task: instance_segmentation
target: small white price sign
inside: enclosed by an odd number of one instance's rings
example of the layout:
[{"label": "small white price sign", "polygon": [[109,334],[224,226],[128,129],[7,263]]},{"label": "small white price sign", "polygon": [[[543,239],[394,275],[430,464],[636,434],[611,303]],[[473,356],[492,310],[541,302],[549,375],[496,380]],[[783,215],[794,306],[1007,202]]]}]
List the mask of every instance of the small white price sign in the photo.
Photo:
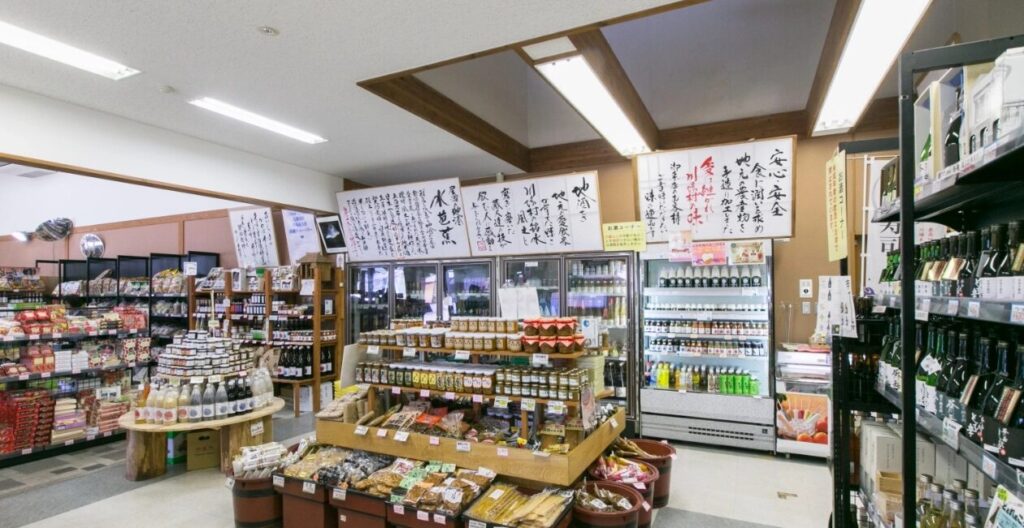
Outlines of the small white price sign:
[{"label": "small white price sign", "polygon": [[413,358],[417,357],[417,352],[416,348],[412,347],[405,347],[403,350],[403,357],[406,358]]},{"label": "small white price sign", "polygon": [[533,454],[535,456],[546,458],[550,457],[550,453],[542,451],[534,451]]},{"label": "small white price sign", "polygon": [[877,314],[884,314],[887,310],[886,306],[882,305],[876,305],[872,307],[872,313]]},{"label": "small white price sign", "polygon": [[917,309],[919,310],[915,310],[915,319],[919,321],[927,321],[928,319],[929,313],[927,310],[923,310]]},{"label": "small white price sign", "polygon": [[456,446],[456,452],[470,452],[470,442],[466,441],[457,441]]},{"label": "small white price sign", "polygon": [[229,489],[233,489],[235,482],[234,478],[230,477],[227,477],[225,483],[225,487]]},{"label": "small white price sign", "polygon": [[377,433],[377,437],[382,438],[386,438],[387,436],[387,429],[378,429]]},{"label": "small white price sign", "polygon": [[943,441],[949,445],[954,450],[959,450],[959,445],[960,431],[962,426],[946,416],[943,420],[941,435]]},{"label": "small white price sign", "polygon": [[347,488],[334,488],[332,494],[332,499],[340,501],[345,501],[347,496]]},{"label": "small white price sign", "polygon": [[18,380],[22,381],[27,380],[30,378],[30,374],[29,373],[25,373],[23,374],[19,374],[18,376]]},{"label": "small white price sign", "polygon": [[996,477],[996,463],[994,459],[989,454],[985,453],[982,457],[982,468],[984,473],[994,480]]},{"label": "small white price sign", "polygon": [[69,446],[74,444],[74,440],[68,440],[64,442],[65,447],[66,446]]},{"label": "small white price sign", "polygon": [[446,518],[443,514],[439,514],[435,513],[433,516],[433,520],[436,524],[440,524],[442,525],[446,524]]},{"label": "small white price sign", "polygon": [[645,499],[642,503],[642,507],[644,508],[645,512],[649,512],[651,510],[651,506]]},{"label": "small white price sign", "polygon": [[633,487],[639,490],[644,491],[647,489],[647,485],[641,482],[635,482],[631,484],[633,485]]},{"label": "small white price sign", "polygon": [[480,521],[469,519],[468,526],[470,528],[487,528],[487,527],[486,523]]},{"label": "small white price sign", "polygon": [[394,434],[393,439],[397,442],[406,442],[409,437],[409,433],[406,431],[399,431]]},{"label": "small white price sign", "polygon": [[397,505],[393,505],[393,512],[398,515],[404,515],[405,511],[403,505],[401,505],[395,504]]},{"label": "small white price sign", "polygon": [[316,484],[311,481],[304,481],[302,487],[303,493],[312,494],[316,493]]},{"label": "small white price sign", "polygon": [[509,400],[508,396],[496,396],[494,400],[494,407],[499,408],[507,408],[509,404]]},{"label": "small white price sign", "polygon": [[449,400],[455,400],[455,396],[454,392],[445,392],[444,395],[444,399]]},{"label": "small white price sign", "polygon": [[535,367],[543,367],[549,365],[549,355],[547,354],[536,353],[531,355],[531,365]]},{"label": "small white price sign", "polygon": [[274,475],[272,480],[274,488],[275,487],[283,487],[285,482],[284,476],[280,475]]},{"label": "small white price sign", "polygon": [[1024,324],[1024,305],[1020,304],[1015,304],[1011,306],[1010,322],[1018,324]]},{"label": "small white price sign", "polygon": [[423,511],[417,511],[417,520],[423,521],[425,522],[429,522],[430,518],[430,516],[429,512]]},{"label": "small white price sign", "polygon": [[970,317],[976,318],[980,316],[980,302],[974,301],[969,301],[968,304],[967,316]]},{"label": "small white price sign", "polygon": [[498,457],[507,457],[509,456],[509,452],[508,448],[503,447],[499,447],[496,449],[496,453]]},{"label": "small white price sign", "polygon": [[483,403],[483,396],[479,394],[474,394],[472,397],[472,401],[475,403]]},{"label": "small white price sign", "polygon": [[62,338],[62,333],[53,333],[52,336],[53,339],[58,339]]},{"label": "small white price sign", "polygon": [[470,352],[465,350],[457,350],[454,355],[454,359],[457,360],[468,361],[470,358]]},{"label": "small white price sign", "polygon": [[41,373],[41,378],[45,379],[51,377],[52,373],[48,372],[43,372],[45,373]]},{"label": "small white price sign", "polygon": [[379,345],[369,345],[367,348],[367,354],[370,355],[380,355],[380,349]]},{"label": "small white price sign", "polygon": [[29,341],[30,340],[38,340],[40,339],[40,335],[38,334],[32,334],[28,336]]},{"label": "small white price sign", "polygon": [[521,406],[522,410],[529,411],[534,411],[536,408],[536,400],[531,398],[525,398],[521,400]]},{"label": "small white price sign", "polygon": [[565,403],[561,401],[548,401],[548,412],[552,414],[561,415],[565,414]]},{"label": "small white price sign", "polygon": [[368,432],[368,427],[364,425],[360,425],[355,428],[354,434],[360,436],[365,436]]},{"label": "small white price sign", "polygon": [[430,398],[431,392],[429,389],[421,389],[419,394],[421,398]]},{"label": "small white price sign", "polygon": [[255,422],[250,425],[250,432],[252,437],[256,437],[264,433],[264,425],[262,420],[260,420]]},{"label": "small white price sign", "polygon": [[920,309],[926,312],[929,312],[931,308],[931,299],[929,298],[924,298],[922,299],[921,300],[921,307]]},{"label": "small white price sign", "polygon": [[436,446],[440,445],[440,437],[436,436],[430,436],[429,439],[429,445]]},{"label": "small white price sign", "polygon": [[947,309],[946,313],[950,316],[955,316],[958,314],[959,306],[959,300],[950,300],[947,305]]},{"label": "small white price sign", "polygon": [[193,261],[187,261],[183,263],[183,272],[184,276],[196,276],[198,273],[198,263]]},{"label": "small white price sign", "polygon": [[609,419],[609,421],[613,429],[617,429],[619,425],[617,421],[614,417],[613,417]]},{"label": "small white price sign", "polygon": [[395,395],[397,395],[401,394],[401,388],[397,386],[392,386],[391,389],[391,393]]},{"label": "small white price sign", "polygon": [[22,455],[27,455],[32,453],[32,448],[25,448],[27,449],[22,449],[21,452]]}]

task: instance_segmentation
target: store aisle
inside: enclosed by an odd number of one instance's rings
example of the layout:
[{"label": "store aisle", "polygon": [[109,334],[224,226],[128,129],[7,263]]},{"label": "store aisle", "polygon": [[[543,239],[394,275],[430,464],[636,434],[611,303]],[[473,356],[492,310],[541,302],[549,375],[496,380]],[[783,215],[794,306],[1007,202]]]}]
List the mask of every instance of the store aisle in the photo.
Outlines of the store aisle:
[{"label": "store aisle", "polygon": [[[751,453],[679,445],[679,462],[674,472],[672,498],[669,507],[659,512],[656,527],[733,528],[821,528],[826,526],[831,506],[831,489],[829,472],[823,462],[784,459]],[[226,528],[233,526],[231,496],[224,486],[225,479],[219,472],[211,469],[180,474],[104,498],[96,497],[92,503],[66,511],[53,511],[55,515],[31,524],[9,524],[0,518],[0,527],[27,526],[33,528],[61,527],[70,525],[120,527],[138,526],[138,516],[145,515],[149,527],[188,526]]]}]

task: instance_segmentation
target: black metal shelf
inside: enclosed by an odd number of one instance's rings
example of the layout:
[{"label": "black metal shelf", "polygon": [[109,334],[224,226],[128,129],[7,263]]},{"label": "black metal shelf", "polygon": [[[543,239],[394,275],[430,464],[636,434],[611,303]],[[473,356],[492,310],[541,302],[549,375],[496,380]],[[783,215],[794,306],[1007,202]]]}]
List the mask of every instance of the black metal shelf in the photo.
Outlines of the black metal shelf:
[{"label": "black metal shelf", "polygon": [[7,467],[44,458],[103,444],[125,439],[125,431],[115,430],[88,436],[78,439],[24,449],[16,452],[0,454],[0,468]]},{"label": "black metal shelf", "polygon": [[[1011,321],[1014,306],[1024,306],[1024,300],[1012,301],[989,300],[985,299],[930,296],[916,296],[915,303],[915,311],[926,311],[932,315],[948,316],[977,321],[1024,326],[1024,321]],[[899,311],[902,307],[902,300],[900,296],[892,295],[884,295],[880,297],[881,305]]]}]

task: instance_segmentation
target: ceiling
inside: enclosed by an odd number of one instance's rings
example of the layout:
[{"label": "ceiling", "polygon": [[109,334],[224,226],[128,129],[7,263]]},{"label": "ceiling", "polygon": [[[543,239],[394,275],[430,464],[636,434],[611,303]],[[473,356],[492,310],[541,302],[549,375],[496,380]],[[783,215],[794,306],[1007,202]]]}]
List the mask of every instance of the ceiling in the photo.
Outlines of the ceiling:
[{"label": "ceiling", "polygon": [[[671,3],[667,0],[457,1],[440,2],[291,0],[176,0],[173,10],[159,0],[78,0],[5,0],[0,3],[0,19],[51,36],[142,70],[142,74],[117,83],[0,45],[0,83],[35,92],[307,168],[375,185],[448,177],[472,177],[519,170],[357,86],[356,82],[474,53]],[[712,0],[704,3],[603,28],[604,34],[660,129],[804,109],[836,0]],[[416,74],[419,78],[530,148],[599,138],[595,132],[514,52],[506,51]],[[940,46],[957,30],[965,41],[1019,33],[1024,24],[1020,0],[936,0],[908,49]],[[215,97],[327,137],[329,142],[312,146],[286,139],[190,106],[185,101],[198,96]],[[893,74],[880,87],[878,97],[895,95]],[[266,24],[281,31],[278,37],[263,36],[255,29]]]}]

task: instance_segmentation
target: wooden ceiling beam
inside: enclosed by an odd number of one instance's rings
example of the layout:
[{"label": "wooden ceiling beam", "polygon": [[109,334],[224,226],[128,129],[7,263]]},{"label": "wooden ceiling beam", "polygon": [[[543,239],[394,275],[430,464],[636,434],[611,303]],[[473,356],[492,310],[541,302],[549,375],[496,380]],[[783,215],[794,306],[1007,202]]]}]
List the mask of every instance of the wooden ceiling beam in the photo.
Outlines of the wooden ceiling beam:
[{"label": "wooden ceiling beam", "polygon": [[805,108],[808,116],[806,135],[813,133],[814,126],[822,107],[830,84],[837,67],[861,2],[861,0],[837,0],[834,9],[828,31]]},{"label": "wooden ceiling beam", "polygon": [[379,81],[363,81],[359,85],[405,110],[433,124],[524,171],[530,172],[530,153],[528,148],[486,121],[412,75],[407,75]]},{"label": "wooden ceiling beam", "polygon": [[863,113],[856,126],[853,131],[857,132],[880,131],[898,130],[899,126],[898,117],[898,97],[891,97],[872,100]]},{"label": "wooden ceiling beam", "polygon": [[740,119],[666,129],[661,132],[662,149],[675,149],[738,142],[753,139],[794,135],[803,136],[806,129],[807,113],[801,110]]}]

